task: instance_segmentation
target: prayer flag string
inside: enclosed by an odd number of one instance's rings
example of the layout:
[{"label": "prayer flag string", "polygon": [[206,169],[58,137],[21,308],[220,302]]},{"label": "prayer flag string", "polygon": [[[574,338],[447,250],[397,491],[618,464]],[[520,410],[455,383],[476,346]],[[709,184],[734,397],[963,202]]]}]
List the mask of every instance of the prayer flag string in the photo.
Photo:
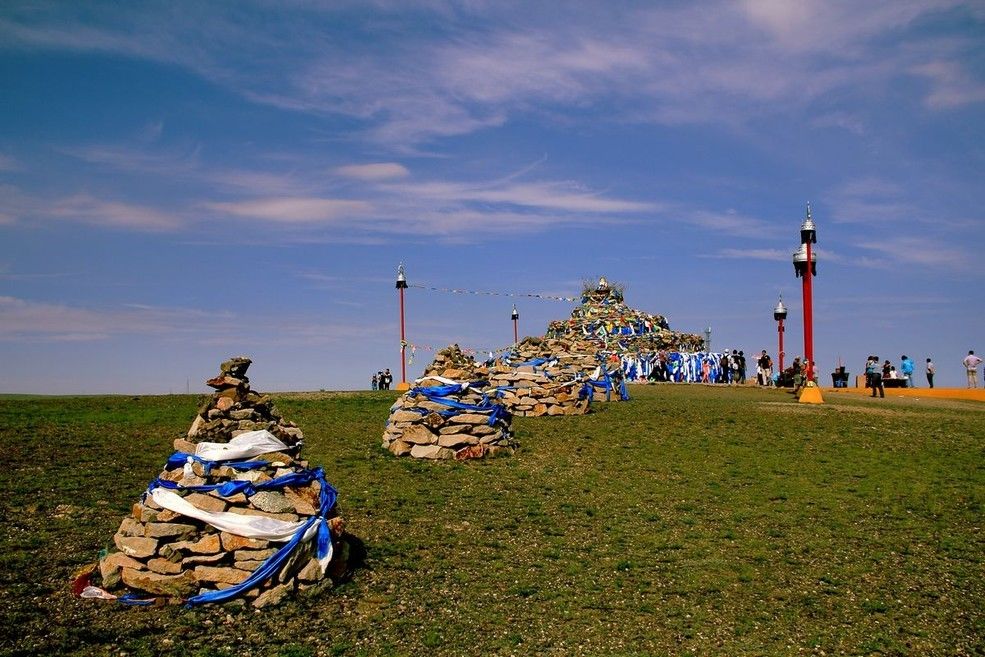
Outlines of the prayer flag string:
[{"label": "prayer flag string", "polygon": [[551,295],[538,293],[522,293],[487,291],[482,291],[453,288],[447,288],[414,284],[409,284],[408,287],[437,292],[486,296],[497,296],[519,298],[528,298],[566,302],[577,302],[581,300],[581,297],[575,297]]}]

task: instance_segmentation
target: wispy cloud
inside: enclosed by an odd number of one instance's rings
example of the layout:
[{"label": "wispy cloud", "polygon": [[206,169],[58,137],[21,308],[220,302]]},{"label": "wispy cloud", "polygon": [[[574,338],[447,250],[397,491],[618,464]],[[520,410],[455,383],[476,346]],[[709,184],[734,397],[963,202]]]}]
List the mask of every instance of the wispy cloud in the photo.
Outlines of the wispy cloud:
[{"label": "wispy cloud", "polygon": [[930,92],[925,99],[925,104],[932,109],[951,109],[975,103],[985,102],[985,81],[975,79],[960,63],[953,61],[934,61],[915,66],[911,69],[914,74],[924,77],[930,81]]},{"label": "wispy cloud", "polygon": [[344,177],[372,181],[406,177],[410,173],[408,169],[399,163],[387,162],[385,163],[376,163],[357,165],[348,165],[339,167],[335,169],[336,173]]},{"label": "wispy cloud", "polygon": [[13,157],[0,152],[0,172],[12,172],[21,170],[21,164]]},{"label": "wispy cloud", "polygon": [[48,215],[54,218],[103,226],[151,231],[173,231],[179,229],[184,223],[183,219],[178,215],[146,206],[99,199],[87,194],[79,194],[58,201],[46,208]]},{"label": "wispy cloud", "polygon": [[367,213],[372,207],[368,202],[351,200],[310,197],[277,197],[228,202],[216,202],[204,203],[203,207],[230,216],[281,223],[309,224],[320,223],[331,223]]}]

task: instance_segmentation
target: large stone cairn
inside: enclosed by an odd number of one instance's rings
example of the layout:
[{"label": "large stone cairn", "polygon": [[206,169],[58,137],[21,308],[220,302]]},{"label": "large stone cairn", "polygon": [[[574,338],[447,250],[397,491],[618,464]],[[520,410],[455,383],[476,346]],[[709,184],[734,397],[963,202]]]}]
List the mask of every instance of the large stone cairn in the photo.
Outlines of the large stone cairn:
[{"label": "large stone cairn", "polygon": [[[124,518],[113,540],[117,549],[98,561],[102,587],[111,593],[126,590],[140,597],[155,596],[176,601],[201,593],[228,588],[244,581],[283,544],[222,532],[207,523],[160,507],[148,494],[134,504],[131,515]],[[261,454],[247,460],[263,464],[245,470],[218,464],[209,471],[199,461],[172,459],[158,478],[187,487],[246,480],[257,484],[294,473],[307,472],[308,461],[299,460],[302,432],[293,423],[283,421],[267,397],[251,391],[245,373],[251,362],[248,358],[236,358],[221,364],[221,374],[206,383],[217,390],[193,423],[187,439],[175,439],[175,452],[193,454],[199,441],[224,443],[247,431],[267,429],[289,447],[283,452]],[[315,556],[315,540],[298,548],[271,578],[241,596],[258,609],[277,602],[296,590],[318,590],[332,586],[331,577],[342,577],[347,570],[348,544],[343,536],[343,522],[335,505],[327,515],[335,552],[325,577]],[[248,497],[243,493],[224,498],[215,491],[186,493],[182,498],[201,510],[265,517],[294,523],[319,514],[321,484],[315,479],[308,484],[258,492]]]},{"label": "large stone cairn", "polygon": [[[489,400],[483,393],[470,386],[439,398],[433,394],[446,383],[427,376],[419,381],[419,385],[401,396],[393,406],[383,436],[382,446],[395,455],[434,460],[447,459],[463,460],[498,455],[511,455],[517,446],[511,434],[512,417],[508,410],[498,402]],[[441,403],[438,399],[447,399],[454,402],[484,408],[480,410],[462,410]],[[494,413],[496,418],[490,424],[490,418]]]},{"label": "large stone cairn", "polygon": [[629,307],[624,301],[622,289],[617,285],[611,285],[602,276],[596,286],[586,284],[582,296],[581,304],[573,310],[569,319],[550,322],[546,337],[565,341],[568,352],[577,353],[613,352],[617,353],[636,352],[650,353],[657,351],[697,351],[703,348],[704,341],[701,335],[671,331],[665,317],[646,313]]}]

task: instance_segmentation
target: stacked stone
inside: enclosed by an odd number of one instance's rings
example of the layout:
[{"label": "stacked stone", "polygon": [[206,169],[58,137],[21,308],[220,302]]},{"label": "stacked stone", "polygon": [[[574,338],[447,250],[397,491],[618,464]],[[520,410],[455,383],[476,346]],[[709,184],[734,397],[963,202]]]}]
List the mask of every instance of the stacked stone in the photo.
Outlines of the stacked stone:
[{"label": "stacked stone", "polygon": [[579,394],[584,384],[583,379],[577,371],[552,368],[553,376],[549,377],[545,370],[531,366],[522,366],[514,369],[506,365],[495,365],[490,369],[489,380],[490,388],[498,389],[497,395],[504,405],[515,415],[525,417],[572,415],[586,414],[589,410],[589,399],[579,399]]},{"label": "stacked stone", "polygon": [[588,350],[613,352],[696,351],[702,349],[704,341],[701,335],[671,331],[664,316],[650,314],[630,307],[625,303],[622,290],[616,285],[610,285],[603,276],[596,286],[586,285],[582,297],[582,303],[573,310],[569,319],[550,322],[547,337],[571,340],[575,352],[583,352]]},{"label": "stacked stone", "polygon": [[[511,455],[517,447],[511,432],[512,415],[502,404],[488,399],[484,394],[468,386],[439,398],[434,392],[446,383],[429,377],[419,380],[419,385],[401,396],[392,407],[381,445],[395,455],[434,460],[447,459],[463,460],[498,455]],[[440,403],[440,398],[474,407],[480,410],[466,410]]]},{"label": "stacked stone", "polygon": [[[244,432],[266,429],[286,444],[293,447],[303,439],[303,434],[296,424],[283,419],[267,396],[251,390],[246,372],[252,361],[247,358],[239,357],[223,362],[220,367],[220,374],[206,382],[215,392],[199,411],[188,432],[188,439],[197,442],[206,441],[223,442]],[[177,451],[187,451],[188,443],[176,445]]]},{"label": "stacked stone", "polygon": [[474,381],[483,380],[488,374],[487,369],[482,365],[476,362],[473,357],[465,354],[457,344],[453,344],[437,352],[434,359],[425,370],[423,376],[438,376],[459,381]]},{"label": "stacked stone", "polygon": [[[133,505],[131,516],[124,518],[113,540],[118,551],[106,555],[98,562],[102,588],[110,592],[125,588],[138,597],[157,596],[175,601],[240,584],[284,544],[245,537],[219,530],[203,521],[160,507],[149,493]],[[312,474],[306,461],[299,459],[301,432],[293,423],[283,421],[264,396],[251,392],[245,372],[251,361],[241,357],[222,364],[222,373],[207,383],[218,391],[196,419],[187,440],[175,439],[176,453],[158,478],[184,487],[247,481],[258,484],[296,473]],[[302,544],[268,580],[242,594],[258,609],[278,602],[293,591],[330,588],[333,580],[346,574],[349,547],[343,535],[343,522],[336,505],[326,514],[335,552],[325,574],[315,555],[317,540]],[[306,484],[224,497],[216,491],[185,493],[182,499],[203,511],[264,517],[289,522],[303,521],[320,514],[322,487],[316,477]],[[216,465],[209,470],[201,462],[181,456],[194,453],[197,439],[207,435],[209,442],[226,442],[245,431],[266,428],[288,446],[284,451],[249,457],[250,466]],[[184,493],[180,488],[171,492]]]}]

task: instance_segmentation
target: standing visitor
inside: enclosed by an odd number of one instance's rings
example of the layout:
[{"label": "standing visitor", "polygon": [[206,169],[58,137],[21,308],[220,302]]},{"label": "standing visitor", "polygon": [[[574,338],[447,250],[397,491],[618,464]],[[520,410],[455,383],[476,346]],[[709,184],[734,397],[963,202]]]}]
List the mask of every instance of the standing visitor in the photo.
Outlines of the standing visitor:
[{"label": "standing visitor", "polygon": [[934,389],[934,382],[935,366],[931,358],[928,357],[926,360],[926,377],[928,382],[929,388]]},{"label": "standing visitor", "polygon": [[390,390],[391,383],[393,378],[389,368],[387,368],[384,373],[385,381],[385,390]]},{"label": "standing visitor", "polygon": [[371,380],[371,389],[374,391],[378,390],[378,383],[379,385],[378,375],[374,373]]},{"label": "standing visitor", "polygon": [[866,375],[869,380],[872,391],[872,398],[876,397],[876,391],[878,390],[880,398],[885,398],[885,393],[883,383],[883,376],[878,364],[878,356],[871,356],[866,367]]},{"label": "standing visitor", "polygon": [[744,352],[740,350],[738,355],[739,365],[739,384],[745,384],[746,380],[746,374],[747,368],[746,359],[744,355]]},{"label": "standing visitor", "polygon": [[905,355],[901,355],[901,365],[900,370],[904,379],[906,379],[906,388],[912,388],[916,387],[913,380],[914,362]]},{"label": "standing visitor", "polygon": [[702,383],[710,383],[710,377],[711,365],[710,360],[707,356],[702,360],[701,373],[701,379]]},{"label": "standing visitor", "polygon": [[730,364],[729,381],[730,384],[737,384],[739,381],[739,376],[740,362],[737,350],[733,349],[730,357],[729,366]]},{"label": "standing visitor", "polygon": [[966,369],[967,373],[968,388],[977,388],[977,367],[982,363],[982,359],[976,355],[973,350],[969,350],[968,355],[963,359],[963,363]]},{"label": "standing visitor", "polygon": [[772,380],[772,361],[766,350],[762,350],[761,354],[757,362],[758,366],[762,373],[761,385],[769,386]]}]

